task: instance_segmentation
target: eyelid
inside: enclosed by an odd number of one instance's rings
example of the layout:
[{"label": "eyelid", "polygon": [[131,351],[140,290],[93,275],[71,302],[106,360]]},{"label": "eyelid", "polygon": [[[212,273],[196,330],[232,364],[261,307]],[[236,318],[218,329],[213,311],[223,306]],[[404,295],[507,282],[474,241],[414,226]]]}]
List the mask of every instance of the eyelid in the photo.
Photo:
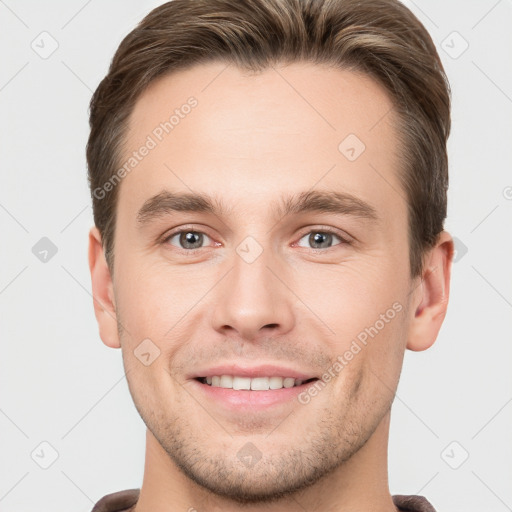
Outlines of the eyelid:
[{"label": "eyelid", "polygon": [[[294,245],[299,241],[306,235],[315,232],[325,233],[332,234],[336,236],[345,244],[351,244],[356,240],[345,232],[335,228],[328,226],[324,226],[320,225],[306,228],[299,236],[297,240]],[[320,250],[325,251],[329,249],[318,249],[310,248],[313,250]],[[340,243],[336,245],[341,245]]]},{"label": "eyelid", "polygon": [[[304,229],[292,245],[293,246],[298,246],[298,242],[306,235],[317,232],[331,234],[339,238],[342,242],[332,247],[325,249],[308,248],[311,250],[324,252],[334,248],[338,245],[351,244],[354,242],[354,238],[342,231],[333,227],[319,225],[321,226],[310,226]],[[171,238],[184,232],[193,232],[205,235],[218,246],[222,244],[215,241],[213,237],[203,230],[204,228],[197,229],[197,225],[184,225],[166,232],[161,238],[161,243],[168,243]],[[192,249],[184,249],[173,245],[174,248],[180,251],[189,253],[207,248],[209,246]]]},{"label": "eyelid", "polygon": [[189,225],[184,225],[171,230],[164,233],[160,238],[159,242],[163,244],[168,243],[178,250],[184,251],[189,253],[203,249],[207,248],[209,246],[192,249],[184,249],[180,247],[170,244],[169,240],[175,236],[184,232],[192,232],[199,233],[205,235],[213,242],[219,245],[219,243],[215,241],[213,237],[207,233],[207,231],[202,226],[199,230],[197,226]]}]

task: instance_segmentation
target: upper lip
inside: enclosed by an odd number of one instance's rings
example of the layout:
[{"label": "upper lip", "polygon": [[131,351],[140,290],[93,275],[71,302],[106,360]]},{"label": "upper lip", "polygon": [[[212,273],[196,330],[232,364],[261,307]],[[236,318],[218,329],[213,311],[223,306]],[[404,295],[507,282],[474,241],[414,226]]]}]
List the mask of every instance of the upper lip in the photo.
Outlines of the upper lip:
[{"label": "upper lip", "polygon": [[286,378],[287,377],[304,380],[317,377],[311,373],[308,373],[285,367],[273,364],[265,364],[252,367],[235,363],[212,366],[195,372],[188,378],[197,378],[218,376],[227,375],[247,377],[253,378],[258,377],[270,377],[277,376]]}]

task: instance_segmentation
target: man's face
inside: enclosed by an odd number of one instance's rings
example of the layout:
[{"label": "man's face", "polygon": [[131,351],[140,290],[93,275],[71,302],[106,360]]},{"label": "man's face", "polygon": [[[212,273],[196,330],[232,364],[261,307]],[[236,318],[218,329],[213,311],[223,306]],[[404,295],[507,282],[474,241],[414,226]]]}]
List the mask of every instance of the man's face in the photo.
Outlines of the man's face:
[{"label": "man's face", "polygon": [[[302,63],[249,75],[219,62],[172,74],[153,83],[138,100],[130,120],[125,158],[152,139],[156,143],[121,182],[115,239],[114,295],[128,385],[138,410],[158,445],[189,478],[218,494],[249,502],[300,489],[324,476],[356,454],[378,428],[384,429],[400,373],[411,315],[414,282],[410,280],[406,205],[398,177],[400,165],[391,103],[383,89],[366,76]],[[200,382],[197,378],[238,372],[213,368],[227,364],[251,369],[274,364],[282,369],[261,369],[266,377],[302,375],[304,380],[330,374],[330,380],[306,383],[297,388],[265,391],[221,390]],[[179,211],[171,209],[171,200],[157,201],[164,193],[207,195],[216,207],[221,202],[224,211]],[[180,109],[179,121],[169,133],[156,129],[193,96],[198,102],[193,108]],[[309,209],[284,209],[299,198],[310,197]],[[321,209],[326,193],[342,201],[334,209]]]}]

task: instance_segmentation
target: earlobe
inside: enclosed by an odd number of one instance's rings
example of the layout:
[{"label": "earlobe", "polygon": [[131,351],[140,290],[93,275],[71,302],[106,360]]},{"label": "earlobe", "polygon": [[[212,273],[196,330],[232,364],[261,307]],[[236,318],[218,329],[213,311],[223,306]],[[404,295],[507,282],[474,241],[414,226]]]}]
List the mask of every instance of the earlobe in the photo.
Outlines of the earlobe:
[{"label": "earlobe", "polygon": [[449,233],[443,231],[440,235],[436,246],[429,252],[417,294],[415,296],[416,304],[413,318],[410,323],[407,348],[414,351],[426,350],[435,342],[447,311],[450,286],[451,268],[454,252],[453,240]]},{"label": "earlobe", "polygon": [[96,226],[90,228],[89,237],[89,250],[88,255],[92,286],[93,302],[95,315],[98,323],[100,336],[104,344],[112,348],[121,348],[117,326],[117,321],[115,301],[111,276],[104,254],[100,232]]}]

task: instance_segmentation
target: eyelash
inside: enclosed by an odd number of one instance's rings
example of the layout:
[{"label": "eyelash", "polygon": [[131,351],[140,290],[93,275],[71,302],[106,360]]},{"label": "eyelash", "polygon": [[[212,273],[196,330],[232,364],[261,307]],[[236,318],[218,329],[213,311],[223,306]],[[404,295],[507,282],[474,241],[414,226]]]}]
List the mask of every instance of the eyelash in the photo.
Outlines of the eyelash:
[{"label": "eyelash", "polygon": [[[340,240],[340,243],[327,248],[314,248],[310,247],[309,249],[313,251],[320,251],[325,252],[333,249],[339,245],[350,245],[351,241],[339,234],[339,232],[331,228],[325,227],[320,227],[322,228],[310,229],[309,231],[305,232],[299,237],[298,241],[302,240],[306,236],[312,233],[330,234],[336,237]],[[191,228],[181,228],[181,229],[164,236],[162,243],[171,245],[169,241],[177,235],[181,235],[183,233],[188,233],[192,232],[198,234],[202,234],[211,239],[211,237],[204,232]],[[173,245],[173,247],[180,251],[190,254],[205,248],[206,247],[201,247],[194,249],[186,249],[179,247]],[[292,245],[296,246],[297,242]],[[306,247],[298,246],[304,248]]]},{"label": "eyelash", "polygon": [[327,252],[325,251],[334,250],[338,246],[345,245],[349,245],[352,243],[348,239],[341,235],[338,231],[328,227],[322,227],[318,228],[312,229],[301,234],[298,241],[302,240],[304,237],[313,233],[329,234],[334,236],[340,240],[340,243],[324,249],[320,248],[309,248],[309,250]]}]

